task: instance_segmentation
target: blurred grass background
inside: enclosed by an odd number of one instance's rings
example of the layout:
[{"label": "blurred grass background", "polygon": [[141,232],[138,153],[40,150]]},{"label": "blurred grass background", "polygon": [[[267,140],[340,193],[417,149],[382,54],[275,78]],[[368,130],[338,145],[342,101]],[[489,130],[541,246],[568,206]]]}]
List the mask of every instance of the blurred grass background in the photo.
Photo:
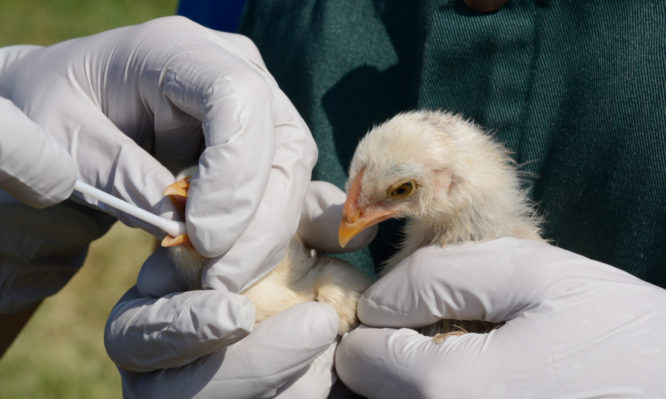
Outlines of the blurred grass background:
[{"label": "blurred grass background", "polygon": [[12,44],[34,44],[47,45],[68,39],[91,34],[117,27],[139,23],[158,17],[175,14],[177,8],[178,0],[145,0],[141,1],[121,0],[53,0],[49,1],[31,0],[0,0],[0,45],[4,46]]},{"label": "blurred grass background", "polygon": [[[109,311],[122,294],[134,283],[141,264],[150,253],[154,243],[153,238],[140,230],[130,229],[118,223],[105,236],[93,243],[84,267],[61,292],[45,301],[0,362],[0,399],[35,398],[89,398],[100,399],[121,397],[120,378],[114,365],[107,357],[103,343],[103,330]],[[140,2],[125,0],[54,0],[50,1],[28,0],[0,0],[0,46],[16,44],[34,44],[47,45],[71,38],[92,34],[116,27],[138,23],[161,16],[174,14],[179,0],[145,0]]]}]

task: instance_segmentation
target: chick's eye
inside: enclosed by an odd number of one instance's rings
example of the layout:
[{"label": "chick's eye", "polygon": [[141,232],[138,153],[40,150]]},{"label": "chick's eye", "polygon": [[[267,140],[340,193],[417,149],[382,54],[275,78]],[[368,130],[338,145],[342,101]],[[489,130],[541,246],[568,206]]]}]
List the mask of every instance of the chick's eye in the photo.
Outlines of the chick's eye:
[{"label": "chick's eye", "polygon": [[398,184],[389,189],[388,196],[392,199],[402,199],[408,197],[413,194],[415,189],[415,185],[413,181],[407,181]]}]

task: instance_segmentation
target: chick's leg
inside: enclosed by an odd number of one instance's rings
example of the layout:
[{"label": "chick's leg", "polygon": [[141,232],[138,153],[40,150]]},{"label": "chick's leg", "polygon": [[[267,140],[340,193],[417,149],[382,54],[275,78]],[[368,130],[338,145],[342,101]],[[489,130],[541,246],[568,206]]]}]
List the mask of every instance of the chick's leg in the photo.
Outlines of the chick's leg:
[{"label": "chick's leg", "polygon": [[449,337],[463,335],[469,333],[486,333],[496,328],[502,327],[503,323],[494,323],[476,320],[458,320],[444,319],[434,324],[416,329],[422,334],[428,336],[432,336],[432,341],[437,344],[440,344]]},{"label": "chick's leg", "polygon": [[339,319],[338,333],[341,335],[350,330],[358,324],[357,313],[357,306],[360,296],[371,283],[371,279],[355,267],[341,260],[334,258],[323,257],[320,258],[315,271],[317,274],[314,285],[316,293],[316,300],[330,305],[337,311]]},{"label": "chick's leg", "polygon": [[432,337],[432,342],[439,344],[443,343],[448,337],[455,336],[460,336],[468,333],[469,332],[462,330],[458,330],[460,331],[453,331],[445,333],[438,333]]}]

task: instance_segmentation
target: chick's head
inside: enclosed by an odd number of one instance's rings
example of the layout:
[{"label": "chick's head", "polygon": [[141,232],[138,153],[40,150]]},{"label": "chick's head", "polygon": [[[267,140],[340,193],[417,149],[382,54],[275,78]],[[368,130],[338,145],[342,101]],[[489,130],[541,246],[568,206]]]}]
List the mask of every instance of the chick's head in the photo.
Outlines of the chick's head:
[{"label": "chick's head", "polygon": [[483,191],[493,191],[493,186],[515,183],[503,182],[505,174],[495,171],[497,163],[501,169],[507,158],[504,150],[493,142],[475,125],[454,114],[436,111],[418,111],[398,115],[369,131],[359,144],[351,162],[347,187],[347,197],[339,230],[340,245],[344,246],[350,239],[366,228],[389,218],[408,218],[413,221],[437,221],[465,211],[469,206],[471,197],[484,197],[477,188],[483,185]]}]

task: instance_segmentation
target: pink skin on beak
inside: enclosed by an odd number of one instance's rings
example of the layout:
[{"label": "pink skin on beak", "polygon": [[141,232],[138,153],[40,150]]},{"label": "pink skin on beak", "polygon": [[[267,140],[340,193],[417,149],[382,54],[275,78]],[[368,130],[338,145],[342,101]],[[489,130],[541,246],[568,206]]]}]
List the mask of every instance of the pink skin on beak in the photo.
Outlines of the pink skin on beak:
[{"label": "pink skin on beak", "polygon": [[340,246],[344,248],[352,238],[365,229],[380,222],[388,219],[398,214],[399,210],[382,207],[377,204],[371,204],[364,206],[359,206],[358,201],[361,191],[361,182],[364,172],[363,168],[353,180],[343,207],[342,219],[339,228],[338,238]]}]

